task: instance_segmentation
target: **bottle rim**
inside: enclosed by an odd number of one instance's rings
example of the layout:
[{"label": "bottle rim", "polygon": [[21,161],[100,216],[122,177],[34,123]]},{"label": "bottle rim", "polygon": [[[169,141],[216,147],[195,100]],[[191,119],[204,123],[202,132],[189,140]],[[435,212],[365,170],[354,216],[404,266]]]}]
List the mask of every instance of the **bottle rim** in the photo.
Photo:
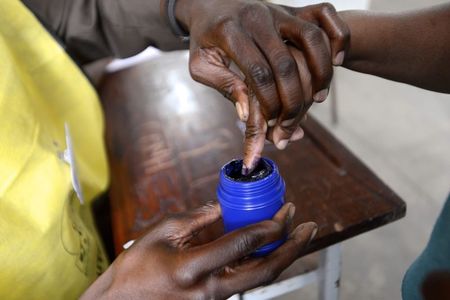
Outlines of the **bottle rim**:
[{"label": "bottle rim", "polygon": [[237,184],[241,184],[244,186],[256,186],[260,184],[262,182],[267,181],[271,178],[275,176],[279,173],[277,167],[273,161],[267,158],[261,158],[263,161],[270,165],[271,169],[270,173],[262,178],[257,180],[251,181],[239,181],[235,180],[226,173],[226,168],[232,163],[236,161],[242,161],[242,159],[234,159],[228,162],[223,166],[221,168],[220,172],[221,180],[222,178],[225,180],[232,183]]},{"label": "bottle rim", "polygon": [[[235,160],[230,161],[221,168],[219,184],[217,190],[217,195],[220,202],[228,207],[233,208],[240,209],[265,207],[276,201],[281,197],[283,197],[285,192],[285,184],[279,173],[278,169],[274,162],[267,158],[261,158],[271,166],[272,170],[268,175],[255,181],[245,182],[235,180],[226,174],[226,167]],[[239,202],[232,201],[239,198]],[[269,199],[269,201],[264,200]]]}]

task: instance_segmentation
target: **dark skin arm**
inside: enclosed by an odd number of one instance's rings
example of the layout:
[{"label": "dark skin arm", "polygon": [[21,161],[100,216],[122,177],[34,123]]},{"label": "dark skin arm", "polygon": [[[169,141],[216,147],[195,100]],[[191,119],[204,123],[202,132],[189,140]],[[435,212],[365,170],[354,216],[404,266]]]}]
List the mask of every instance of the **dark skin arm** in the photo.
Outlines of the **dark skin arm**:
[{"label": "dark skin arm", "polygon": [[444,4],[426,9],[401,13],[383,13],[360,11],[347,11],[339,13],[340,17],[348,24],[351,34],[351,44],[343,66],[352,70],[382,77],[388,79],[409,84],[429,90],[445,93],[450,93],[450,4]]},{"label": "dark skin arm", "polygon": [[[450,4],[445,4],[426,9],[401,13],[381,13],[365,11],[349,11],[339,12],[338,16],[344,21],[350,33],[350,44],[345,53],[344,67],[356,71],[382,77],[388,79],[409,84],[429,90],[445,93],[450,93]],[[245,158],[250,160],[254,157],[254,153],[260,154],[263,149],[265,139],[273,135],[273,130],[266,133],[261,114],[254,107],[247,123],[247,135],[245,143],[246,154]],[[305,106],[302,113],[303,115],[312,103],[311,88],[311,77],[307,69],[303,68],[300,74]],[[296,16],[314,23],[314,18],[309,17],[309,9],[305,7],[298,10]],[[305,59],[302,52],[295,57],[298,64],[301,59]],[[296,140],[301,134],[301,130],[298,130],[291,142]]]},{"label": "dark skin arm", "polygon": [[163,50],[173,50],[187,48],[187,45],[182,43],[180,39],[173,34],[165,21],[160,15],[160,0],[27,0],[22,0],[40,19],[47,27],[53,33],[62,41],[67,52],[81,65],[106,57],[127,57],[138,53],[150,45]]},{"label": "dark skin arm", "polygon": [[[351,34],[351,44],[343,66],[356,71],[379,76],[388,79],[443,93],[450,93],[450,3],[428,9],[398,14],[387,14],[358,11],[350,11],[339,13],[340,17],[348,24]],[[425,299],[443,299],[450,294],[450,272],[440,271],[429,275],[423,284],[422,291]],[[258,139],[263,141],[265,137],[259,129],[262,125],[257,121],[262,118],[257,109],[253,109],[249,121],[256,130]],[[305,68],[301,73],[301,82],[304,86],[304,90],[308,90],[310,76]],[[301,53],[294,51],[297,63],[305,59]],[[259,104],[253,100],[254,105]],[[250,136],[255,132],[250,131]],[[247,139],[248,143],[252,139]]]},{"label": "dark skin arm", "polygon": [[[450,93],[450,3],[420,10],[393,14],[357,11],[348,11],[339,13],[340,17],[348,24],[351,34],[351,41],[348,53],[344,62],[343,66],[349,69],[412,85],[437,92]],[[447,299],[450,295],[450,272],[438,271],[427,276],[422,286],[423,298],[428,300]]]}]

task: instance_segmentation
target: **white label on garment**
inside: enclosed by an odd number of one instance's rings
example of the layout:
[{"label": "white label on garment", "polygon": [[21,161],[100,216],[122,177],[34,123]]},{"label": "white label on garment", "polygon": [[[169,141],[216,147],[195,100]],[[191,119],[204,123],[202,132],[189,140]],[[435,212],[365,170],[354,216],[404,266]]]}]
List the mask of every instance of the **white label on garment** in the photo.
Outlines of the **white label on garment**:
[{"label": "white label on garment", "polygon": [[80,184],[78,175],[75,157],[72,140],[69,128],[69,124],[65,123],[65,133],[66,145],[67,149],[64,152],[64,159],[70,166],[71,173],[72,183],[73,188],[77,195],[81,204],[84,204],[84,199],[81,184]]}]

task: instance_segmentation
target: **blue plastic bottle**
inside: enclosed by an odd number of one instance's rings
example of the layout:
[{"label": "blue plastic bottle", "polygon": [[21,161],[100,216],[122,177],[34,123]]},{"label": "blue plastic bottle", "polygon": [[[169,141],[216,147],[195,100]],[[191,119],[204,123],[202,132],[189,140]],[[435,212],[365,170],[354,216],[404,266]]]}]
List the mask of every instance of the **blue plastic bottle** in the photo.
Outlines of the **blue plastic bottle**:
[{"label": "blue plastic bottle", "polygon": [[[217,191],[218,200],[221,206],[225,232],[229,232],[242,227],[272,218],[284,203],[285,185],[284,181],[280,175],[277,167],[274,162],[266,158],[262,158],[253,172],[248,176],[241,176],[242,160],[233,160],[223,166],[220,172],[220,179]],[[259,256],[263,256],[268,254],[280,246],[286,240],[284,239],[265,245],[257,250],[253,255]]]}]

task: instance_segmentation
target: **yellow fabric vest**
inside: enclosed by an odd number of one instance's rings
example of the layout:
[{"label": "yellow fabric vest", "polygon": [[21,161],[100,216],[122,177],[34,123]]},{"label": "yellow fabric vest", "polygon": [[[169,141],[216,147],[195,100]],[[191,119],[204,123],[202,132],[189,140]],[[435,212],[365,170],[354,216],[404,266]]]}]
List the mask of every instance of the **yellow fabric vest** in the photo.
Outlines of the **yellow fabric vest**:
[{"label": "yellow fabric vest", "polygon": [[[95,229],[90,209],[92,199],[107,188],[108,173],[103,138],[103,116],[96,92],[78,68],[41,25],[31,12],[19,0],[0,0],[0,299],[75,299],[104,271],[108,263]],[[70,128],[79,177],[86,203],[82,205],[73,189],[70,166],[62,158],[62,154],[67,147],[64,128],[66,122]]]}]

